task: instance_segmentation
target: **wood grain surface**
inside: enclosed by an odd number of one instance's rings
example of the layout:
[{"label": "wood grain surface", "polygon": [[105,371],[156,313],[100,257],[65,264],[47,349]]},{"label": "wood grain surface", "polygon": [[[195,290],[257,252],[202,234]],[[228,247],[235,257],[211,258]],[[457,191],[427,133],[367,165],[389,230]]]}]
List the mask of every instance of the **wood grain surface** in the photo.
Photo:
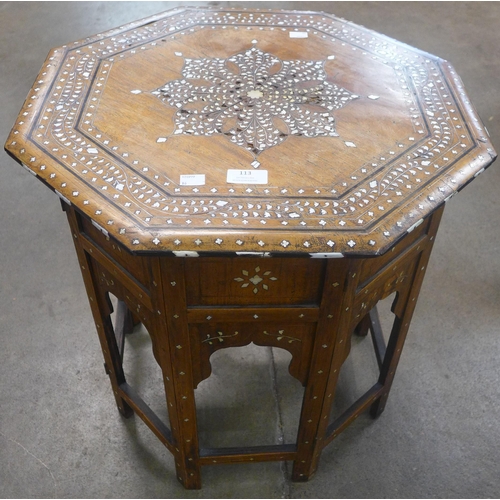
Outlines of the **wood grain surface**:
[{"label": "wood grain surface", "polygon": [[262,252],[327,256],[381,254],[492,162],[496,155],[455,71],[448,62],[328,14],[311,12],[200,9],[185,7],[51,50],[30,92],[5,147],[10,154],[107,233],[134,252],[175,252],[179,255],[201,255],[205,252]]}]

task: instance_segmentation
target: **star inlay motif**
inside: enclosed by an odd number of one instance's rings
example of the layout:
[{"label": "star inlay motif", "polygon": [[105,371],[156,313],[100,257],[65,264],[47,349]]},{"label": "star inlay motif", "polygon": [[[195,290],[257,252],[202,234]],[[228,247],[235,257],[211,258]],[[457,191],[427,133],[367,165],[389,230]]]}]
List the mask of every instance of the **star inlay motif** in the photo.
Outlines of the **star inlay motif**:
[{"label": "star inlay motif", "polygon": [[284,61],[274,55],[254,47],[225,59],[215,58],[185,59],[181,79],[171,81],[152,92],[163,102],[177,109],[174,116],[175,128],[173,135],[211,136],[215,134],[225,135],[231,142],[250,151],[255,158],[268,148],[279,145],[291,136],[313,137],[337,137],[334,113],[359,96],[329,81],[324,65],[325,61],[304,61],[300,60]]}]

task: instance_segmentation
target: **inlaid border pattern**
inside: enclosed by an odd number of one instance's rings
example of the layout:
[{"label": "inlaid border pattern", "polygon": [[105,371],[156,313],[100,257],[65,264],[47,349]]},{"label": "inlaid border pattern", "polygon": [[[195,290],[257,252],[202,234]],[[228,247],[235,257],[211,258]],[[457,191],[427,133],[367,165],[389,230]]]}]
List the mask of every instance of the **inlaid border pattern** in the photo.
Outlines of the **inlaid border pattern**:
[{"label": "inlaid border pattern", "polygon": [[[242,248],[269,255],[265,250],[337,257],[347,253],[376,253],[419,223],[422,217],[451,196],[475,175],[491,163],[495,156],[481,124],[472,110],[459,78],[449,64],[351,24],[323,14],[280,13],[241,11],[210,11],[186,9],[144,26],[137,26],[122,32],[117,30],[55,50],[40,73],[6,146],[32,172],[47,182],[67,202],[71,202],[94,219],[105,234],[109,232],[135,251],[170,250],[175,254],[195,256],[202,245],[208,251],[234,251]],[[310,193],[299,188],[295,194],[285,187],[280,188],[281,200],[270,203],[268,188],[243,187],[231,188],[223,196],[213,187],[208,197],[198,188],[173,187],[156,173],[145,175],[149,168],[93,129],[91,117],[114,60],[131,56],[138,51],[153,49],[161,37],[181,37],[195,29],[298,30],[333,41],[351,44],[353,51],[392,66],[407,91],[407,101],[415,127],[414,147],[405,149],[404,143],[373,160],[370,166],[375,174],[369,178],[367,164],[360,167],[360,176],[355,175],[342,186],[344,192],[322,187]],[[411,209],[393,227],[384,227],[384,219],[405,205]],[[78,186],[82,181],[97,194],[91,199],[81,200]],[[478,153],[463,167],[448,174],[452,166],[476,149]],[[433,194],[419,199],[419,191],[430,184],[434,184]],[[206,230],[195,238],[185,237],[193,226]],[[244,193],[248,200],[236,203],[230,196]],[[42,153],[41,157],[29,151],[31,141]],[[16,135],[28,136],[27,144],[19,144]],[[231,236],[229,229],[238,229],[238,237]],[[164,237],[165,228],[174,236]],[[83,109],[84,95],[88,105]]]}]

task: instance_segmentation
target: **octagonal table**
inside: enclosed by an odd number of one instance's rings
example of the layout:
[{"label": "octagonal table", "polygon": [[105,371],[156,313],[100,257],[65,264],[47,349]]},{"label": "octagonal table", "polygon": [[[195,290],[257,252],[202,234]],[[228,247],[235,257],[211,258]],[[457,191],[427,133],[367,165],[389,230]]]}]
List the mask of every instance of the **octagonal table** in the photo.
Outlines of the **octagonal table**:
[{"label": "octagonal table", "polygon": [[[5,146],[8,153],[59,195],[67,214],[117,406],[126,417],[135,411],[174,455],[178,477],[186,488],[200,488],[200,465],[261,460],[294,460],[293,480],[307,480],[316,470],[321,450],[362,411],[370,407],[374,417],[383,411],[410,322],[445,202],[494,161],[496,155],[453,67],[447,62],[346,21],[323,13],[235,9],[231,10],[180,8],[52,50],[38,75]],[[210,356],[219,349],[250,344],[283,348],[292,354],[289,372],[305,386],[297,443],[246,448],[199,449],[194,390],[211,373]],[[162,370],[170,422],[167,427],[125,381],[122,363],[124,334],[141,321],[151,336],[154,355]],[[349,353],[352,332],[371,334],[381,373],[370,390],[338,418],[329,420],[340,368]],[[375,310],[377,302],[394,293],[394,324],[386,347]],[[110,294],[119,298],[116,324],[112,324]]]}]

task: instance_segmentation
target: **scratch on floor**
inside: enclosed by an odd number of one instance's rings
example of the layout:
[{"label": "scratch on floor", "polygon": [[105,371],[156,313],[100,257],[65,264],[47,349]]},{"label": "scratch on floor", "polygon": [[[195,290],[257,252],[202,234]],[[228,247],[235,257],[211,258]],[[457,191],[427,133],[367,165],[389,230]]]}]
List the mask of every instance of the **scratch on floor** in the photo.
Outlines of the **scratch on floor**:
[{"label": "scratch on floor", "polygon": [[58,498],[57,489],[57,482],[51,470],[44,462],[31,452],[24,446],[22,444],[15,440],[6,436],[6,435],[1,432],[0,431],[0,436],[22,448],[26,453],[35,459],[47,470],[51,477],[53,481],[54,485],[54,498]]}]

